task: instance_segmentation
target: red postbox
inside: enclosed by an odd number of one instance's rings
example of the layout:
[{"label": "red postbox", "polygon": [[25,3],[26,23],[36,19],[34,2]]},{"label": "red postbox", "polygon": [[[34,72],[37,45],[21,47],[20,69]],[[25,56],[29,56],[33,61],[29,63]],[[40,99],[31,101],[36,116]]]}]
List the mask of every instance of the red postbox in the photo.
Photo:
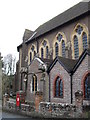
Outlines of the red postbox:
[{"label": "red postbox", "polygon": [[19,107],[20,105],[20,98],[19,94],[17,94],[16,99],[16,106]]}]

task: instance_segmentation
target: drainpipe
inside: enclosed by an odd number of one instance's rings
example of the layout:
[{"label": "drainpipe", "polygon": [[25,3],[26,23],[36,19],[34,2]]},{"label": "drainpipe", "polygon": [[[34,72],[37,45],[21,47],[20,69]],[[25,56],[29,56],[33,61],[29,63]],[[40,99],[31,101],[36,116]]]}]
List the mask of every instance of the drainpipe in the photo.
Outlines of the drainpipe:
[{"label": "drainpipe", "polygon": [[71,82],[71,105],[73,102],[73,92],[72,89],[73,91],[72,86],[72,74],[70,74]]},{"label": "drainpipe", "polygon": [[50,101],[50,86],[51,88],[50,83],[50,73],[48,73],[49,77],[49,103]]}]

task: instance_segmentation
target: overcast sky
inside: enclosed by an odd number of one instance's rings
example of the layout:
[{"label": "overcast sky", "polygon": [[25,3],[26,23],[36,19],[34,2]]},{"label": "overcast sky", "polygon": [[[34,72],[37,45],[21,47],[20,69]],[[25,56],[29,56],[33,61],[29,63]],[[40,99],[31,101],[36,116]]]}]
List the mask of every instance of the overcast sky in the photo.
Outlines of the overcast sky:
[{"label": "overcast sky", "polygon": [[22,39],[25,29],[28,29],[33,31],[40,25],[61,13],[74,5],[78,3],[83,0],[0,0],[0,51],[2,54],[2,56],[6,56],[6,55],[11,53],[12,54],[16,56],[16,57],[18,61],[18,56],[17,47],[21,42],[22,44]]}]

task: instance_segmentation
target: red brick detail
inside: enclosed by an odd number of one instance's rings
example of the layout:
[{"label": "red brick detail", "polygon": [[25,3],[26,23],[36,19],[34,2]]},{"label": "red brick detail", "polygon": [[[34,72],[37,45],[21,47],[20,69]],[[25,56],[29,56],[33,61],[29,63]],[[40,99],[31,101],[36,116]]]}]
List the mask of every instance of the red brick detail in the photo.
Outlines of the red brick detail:
[{"label": "red brick detail", "polygon": [[83,99],[85,96],[85,85],[84,87],[85,80],[88,74],[90,74],[90,71],[89,71],[85,72],[85,73],[82,78],[81,82],[81,86],[83,93]]},{"label": "red brick detail", "polygon": [[58,77],[60,77],[61,81],[62,79],[63,87],[63,98],[64,96],[64,82],[63,77],[59,74],[60,75],[56,75],[56,76],[53,83],[53,97],[55,97],[55,91],[56,87],[55,89],[55,83]]}]

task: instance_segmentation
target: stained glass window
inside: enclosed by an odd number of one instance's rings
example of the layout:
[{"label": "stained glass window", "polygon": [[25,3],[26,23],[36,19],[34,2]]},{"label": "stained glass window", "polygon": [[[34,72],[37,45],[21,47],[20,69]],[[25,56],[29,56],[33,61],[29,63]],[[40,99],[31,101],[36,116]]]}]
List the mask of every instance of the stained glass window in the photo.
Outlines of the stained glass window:
[{"label": "stained glass window", "polygon": [[78,40],[77,36],[74,36],[74,55],[76,60],[79,56],[79,49],[78,44]]},{"label": "stained glass window", "polygon": [[47,43],[48,42],[44,40],[43,43],[42,43],[44,47],[46,47]]},{"label": "stained glass window", "polygon": [[65,43],[63,39],[62,42],[62,57],[65,57]]},{"label": "stained glass window", "polygon": [[55,46],[55,56],[58,56],[58,52],[59,46],[58,48],[58,43],[56,41]]},{"label": "stained glass window", "polygon": [[32,60],[32,53],[30,51],[30,63]]},{"label": "stained glass window", "polygon": [[48,58],[48,46],[46,46],[46,58]]},{"label": "stained glass window", "polygon": [[43,56],[44,54],[43,48],[41,48],[41,58],[45,57]]},{"label": "stained glass window", "polygon": [[63,97],[63,84],[61,79],[59,78],[61,77],[57,77],[55,84],[55,96],[58,97]]},{"label": "stained glass window", "polygon": [[85,97],[86,99],[90,99],[90,74],[88,74],[85,80],[84,86],[85,88]]},{"label": "stained glass window", "polygon": [[34,55],[35,57],[36,53],[34,50]]},{"label": "stained glass window", "polygon": [[34,47],[33,44],[31,48],[32,52],[34,51]]},{"label": "stained glass window", "polygon": [[84,32],[82,36],[83,46],[84,51],[87,47],[87,34],[85,33]]},{"label": "stained glass window", "polygon": [[83,27],[79,26],[81,25],[78,25],[76,31],[79,35],[80,35],[83,30]]},{"label": "stained glass window", "polygon": [[63,96],[63,84],[61,79],[60,82],[60,96]]},{"label": "stained glass window", "polygon": [[59,42],[60,42],[63,36],[60,34],[58,34],[57,39]]}]

